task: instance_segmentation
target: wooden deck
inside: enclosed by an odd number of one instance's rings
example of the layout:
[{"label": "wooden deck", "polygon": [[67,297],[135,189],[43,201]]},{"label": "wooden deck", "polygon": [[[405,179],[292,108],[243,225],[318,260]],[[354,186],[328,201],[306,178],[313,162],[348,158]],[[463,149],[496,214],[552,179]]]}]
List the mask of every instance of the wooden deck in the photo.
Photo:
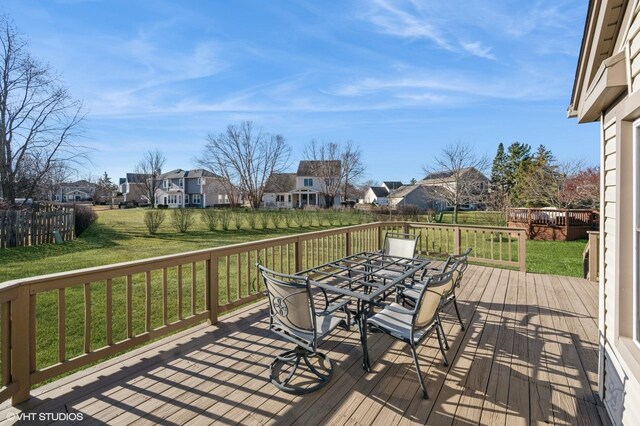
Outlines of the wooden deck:
[{"label": "wooden deck", "polygon": [[361,367],[361,355],[357,331],[337,330],[320,348],[334,360],[334,376],[329,384],[314,394],[296,397],[280,392],[266,380],[273,355],[288,346],[267,330],[266,304],[262,302],[224,318],[218,326],[199,326],[35,390],[31,399],[15,408],[4,405],[0,417],[3,421],[13,413],[81,413],[85,423],[135,424],[364,424],[394,425],[399,424],[533,424],[537,423],[598,425],[609,424],[603,407],[597,396],[597,285],[586,280],[471,266],[459,294],[461,313],[469,326],[462,332],[452,311],[443,316],[444,325],[451,347],[448,353],[451,367],[443,367],[435,336],[427,340],[419,353],[431,399],[422,399],[410,353],[405,345],[381,334],[371,334],[370,345],[373,372],[365,373]]}]

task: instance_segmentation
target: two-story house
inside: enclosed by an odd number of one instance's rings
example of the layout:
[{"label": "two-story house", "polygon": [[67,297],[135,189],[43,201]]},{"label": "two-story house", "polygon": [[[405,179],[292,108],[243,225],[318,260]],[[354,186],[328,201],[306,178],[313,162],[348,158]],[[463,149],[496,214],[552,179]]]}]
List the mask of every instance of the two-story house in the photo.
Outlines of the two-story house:
[{"label": "two-story house", "polygon": [[156,204],[164,204],[171,208],[182,207],[197,207],[201,208],[227,205],[231,204],[225,183],[222,178],[209,171],[202,169],[187,170],[177,169],[163,174],[158,177],[158,186],[156,190]]},{"label": "two-story house", "polygon": [[96,190],[96,184],[85,180],[79,180],[74,182],[65,182],[59,185],[50,195],[51,201],[62,202],[75,202],[92,201]]},{"label": "two-story house", "polygon": [[[459,170],[457,177],[453,171],[447,171],[430,173],[422,180],[412,185],[408,185],[391,192],[388,197],[390,206],[413,205],[422,210],[432,210],[441,211],[452,207],[451,200],[457,198],[460,204],[479,206],[485,202],[489,191],[489,179],[476,169],[472,167]],[[458,197],[452,196],[458,190]]]},{"label": "two-story house", "polygon": [[340,172],[341,164],[340,160],[332,161],[322,161],[304,160],[300,162],[296,173],[280,173],[272,174],[266,182],[262,201],[265,207],[290,208],[302,208],[308,205],[325,207],[333,196],[333,206],[339,206],[342,199],[340,188]]},{"label": "two-story house", "polygon": [[131,173],[127,173],[125,178],[120,178],[119,183],[119,190],[122,194],[123,200],[125,202],[133,202],[141,204],[149,203],[149,197],[147,193],[147,188],[146,181],[152,177],[148,174]]}]

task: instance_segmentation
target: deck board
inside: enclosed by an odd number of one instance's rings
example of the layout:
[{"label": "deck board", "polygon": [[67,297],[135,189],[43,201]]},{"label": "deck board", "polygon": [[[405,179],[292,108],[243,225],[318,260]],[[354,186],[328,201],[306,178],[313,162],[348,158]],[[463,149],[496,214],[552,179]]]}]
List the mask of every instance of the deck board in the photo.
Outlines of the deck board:
[{"label": "deck board", "polygon": [[459,305],[466,327],[462,331],[452,306],[447,307],[442,317],[450,348],[447,352],[450,366],[444,366],[435,335],[427,339],[419,349],[419,357],[430,399],[423,399],[409,350],[405,344],[380,333],[370,334],[371,374],[362,370],[357,329],[335,331],[320,347],[334,361],[334,374],[330,383],[318,392],[302,397],[280,392],[267,381],[269,365],[274,355],[289,347],[268,330],[266,304],[261,302],[224,317],[218,326],[201,325],[34,390],[32,399],[17,407],[0,406],[0,419],[5,419],[8,412],[81,412],[87,424],[301,424],[492,424],[566,424],[609,425],[604,409],[597,395],[597,285],[581,279],[524,273],[471,265],[458,293]]}]

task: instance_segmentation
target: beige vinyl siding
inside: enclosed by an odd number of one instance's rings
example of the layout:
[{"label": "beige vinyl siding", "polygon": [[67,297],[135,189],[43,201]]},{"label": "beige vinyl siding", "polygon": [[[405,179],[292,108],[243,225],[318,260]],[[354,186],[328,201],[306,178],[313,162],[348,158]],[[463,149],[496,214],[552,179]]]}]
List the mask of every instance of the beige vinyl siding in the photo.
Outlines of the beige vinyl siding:
[{"label": "beige vinyl siding", "polygon": [[630,65],[630,71],[632,91],[635,92],[640,86],[640,7],[640,3],[636,3],[631,20],[631,24],[629,28],[628,37],[628,50]]},{"label": "beige vinyl siding", "polygon": [[[612,313],[615,308],[613,305],[615,299],[611,294],[616,279],[615,274],[616,246],[615,242],[616,224],[616,155],[617,149],[616,145],[617,141],[616,134],[616,123],[614,120],[604,131],[604,180],[605,184],[604,191],[604,248],[604,270],[605,300],[605,317],[607,311]],[[607,338],[613,338],[607,334]],[[609,330],[605,330],[605,334]]]}]

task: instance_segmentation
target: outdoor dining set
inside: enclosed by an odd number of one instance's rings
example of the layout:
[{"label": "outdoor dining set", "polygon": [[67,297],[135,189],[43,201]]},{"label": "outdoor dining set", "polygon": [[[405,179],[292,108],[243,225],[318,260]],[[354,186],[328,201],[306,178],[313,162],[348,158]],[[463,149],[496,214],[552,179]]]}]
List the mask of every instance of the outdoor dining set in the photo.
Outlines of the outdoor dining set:
[{"label": "outdoor dining set", "polygon": [[383,249],[377,252],[360,252],[290,275],[278,273],[258,264],[265,285],[270,307],[269,328],[281,337],[295,344],[295,348],[277,355],[271,364],[269,380],[278,388],[288,393],[304,394],[316,391],[329,382],[332,371],[331,360],[317,349],[321,341],[340,326],[350,331],[352,325],[357,325],[362,349],[362,366],[367,372],[371,371],[368,346],[368,333],[382,332],[409,345],[424,398],[429,398],[420,367],[416,348],[435,331],[444,364],[448,365],[446,351],[450,348],[440,319],[440,313],[445,306],[452,303],[463,331],[464,325],[456,300],[456,288],[460,285],[467,267],[470,248],[460,255],[450,255],[445,260],[433,261],[416,255],[420,235],[386,233]]}]

